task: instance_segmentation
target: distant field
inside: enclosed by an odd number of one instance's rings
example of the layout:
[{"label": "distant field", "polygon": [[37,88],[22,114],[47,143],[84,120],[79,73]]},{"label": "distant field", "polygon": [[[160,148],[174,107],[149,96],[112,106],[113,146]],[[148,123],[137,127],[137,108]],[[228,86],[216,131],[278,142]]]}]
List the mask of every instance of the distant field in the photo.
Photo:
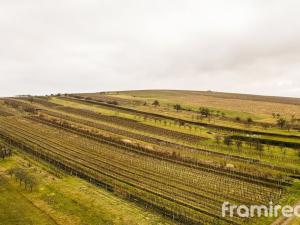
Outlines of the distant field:
[{"label": "distant field", "polygon": [[174,91],[170,90],[154,91],[148,90],[150,91],[129,91],[119,92],[119,95],[113,95],[117,97],[141,100],[156,99],[162,100],[166,102],[176,102],[197,107],[204,106],[219,109],[249,113],[254,114],[262,114],[262,117],[271,117],[272,112],[282,114],[288,117],[294,114],[297,116],[300,116],[300,99],[294,98],[259,96],[251,95],[231,94],[215,92],[208,92],[186,91]]}]

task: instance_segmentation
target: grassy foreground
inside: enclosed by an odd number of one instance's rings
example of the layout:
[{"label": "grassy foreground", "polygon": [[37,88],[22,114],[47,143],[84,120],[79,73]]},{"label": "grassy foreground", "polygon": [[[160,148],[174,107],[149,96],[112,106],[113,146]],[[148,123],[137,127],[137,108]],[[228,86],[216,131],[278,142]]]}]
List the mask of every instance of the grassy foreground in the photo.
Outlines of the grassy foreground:
[{"label": "grassy foreground", "polygon": [[[0,224],[7,225],[50,225],[54,224],[75,225],[84,224],[88,225],[117,224],[139,225],[162,224],[174,224],[151,212],[142,209],[135,205],[115,196],[104,190],[88,183],[80,179],[69,175],[41,163],[33,161],[27,156],[19,153],[12,157],[0,162],[0,209]],[[15,166],[19,166],[34,171],[39,181],[38,187],[31,192],[18,185],[20,184],[4,172]]]}]

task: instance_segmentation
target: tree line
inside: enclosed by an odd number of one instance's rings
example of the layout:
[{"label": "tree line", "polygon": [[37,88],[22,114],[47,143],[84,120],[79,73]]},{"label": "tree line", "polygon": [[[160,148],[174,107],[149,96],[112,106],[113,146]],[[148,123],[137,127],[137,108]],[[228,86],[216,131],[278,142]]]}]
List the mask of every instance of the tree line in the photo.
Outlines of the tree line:
[{"label": "tree line", "polygon": [[24,184],[24,188],[29,190],[32,191],[35,186],[37,186],[38,183],[36,177],[31,174],[26,170],[22,168],[16,167],[10,168],[8,172],[11,177],[13,177],[14,176],[17,182],[18,180],[21,187],[23,183]]}]

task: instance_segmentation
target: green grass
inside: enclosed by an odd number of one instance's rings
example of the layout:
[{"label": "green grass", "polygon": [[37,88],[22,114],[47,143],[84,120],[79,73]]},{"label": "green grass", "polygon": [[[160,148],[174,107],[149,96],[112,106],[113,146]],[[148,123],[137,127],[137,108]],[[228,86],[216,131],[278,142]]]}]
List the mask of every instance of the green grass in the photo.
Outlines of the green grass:
[{"label": "green grass", "polygon": [[16,165],[26,167],[30,164],[30,170],[39,171],[35,174],[39,179],[39,186],[32,193],[21,188],[14,178],[11,178],[6,175],[0,176],[0,188],[1,192],[0,197],[0,225],[48,225],[53,224],[74,225],[78,224],[87,225],[137,225],[174,224],[166,219],[152,212],[143,209],[106,191],[78,178],[67,175],[60,171],[60,177],[54,176],[57,171],[48,171],[43,169],[49,164],[42,163],[38,163],[20,153],[4,161],[0,161],[0,169],[4,171]]},{"label": "green grass", "polygon": [[0,224],[3,225],[52,225],[57,224],[53,220],[49,215],[35,206],[30,200],[25,197],[20,189],[15,187],[17,185],[12,185],[8,178],[4,177],[1,173],[0,178]]}]

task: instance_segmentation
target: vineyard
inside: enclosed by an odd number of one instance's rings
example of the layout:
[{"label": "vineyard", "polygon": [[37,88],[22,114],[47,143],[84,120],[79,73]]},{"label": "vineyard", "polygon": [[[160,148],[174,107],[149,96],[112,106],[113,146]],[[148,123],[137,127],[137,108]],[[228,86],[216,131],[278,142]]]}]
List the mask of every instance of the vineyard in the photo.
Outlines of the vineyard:
[{"label": "vineyard", "polygon": [[[89,94],[66,96],[6,98],[0,102],[0,139],[8,146],[14,147],[29,154],[36,160],[42,160],[66,172],[79,177],[147,210],[152,210],[164,216],[174,223],[185,224],[222,225],[257,224],[256,220],[242,218],[235,215],[231,217],[222,217],[222,203],[227,202],[238,205],[268,205],[270,201],[278,204],[292,194],[288,190],[300,176],[300,153],[298,149],[300,135],[295,126],[286,130],[277,128],[273,123],[268,130],[262,128],[263,124],[257,123],[250,128],[232,120],[211,117],[198,121],[189,118],[195,111],[185,111],[183,116],[178,110],[174,113],[174,108],[165,106],[163,114],[158,111],[159,105],[146,106],[152,110],[138,109],[144,103],[140,99],[135,101],[126,99],[116,104],[118,97],[93,94]],[[227,121],[237,124],[233,126],[224,125]],[[221,124],[208,122],[222,120]]]}]

